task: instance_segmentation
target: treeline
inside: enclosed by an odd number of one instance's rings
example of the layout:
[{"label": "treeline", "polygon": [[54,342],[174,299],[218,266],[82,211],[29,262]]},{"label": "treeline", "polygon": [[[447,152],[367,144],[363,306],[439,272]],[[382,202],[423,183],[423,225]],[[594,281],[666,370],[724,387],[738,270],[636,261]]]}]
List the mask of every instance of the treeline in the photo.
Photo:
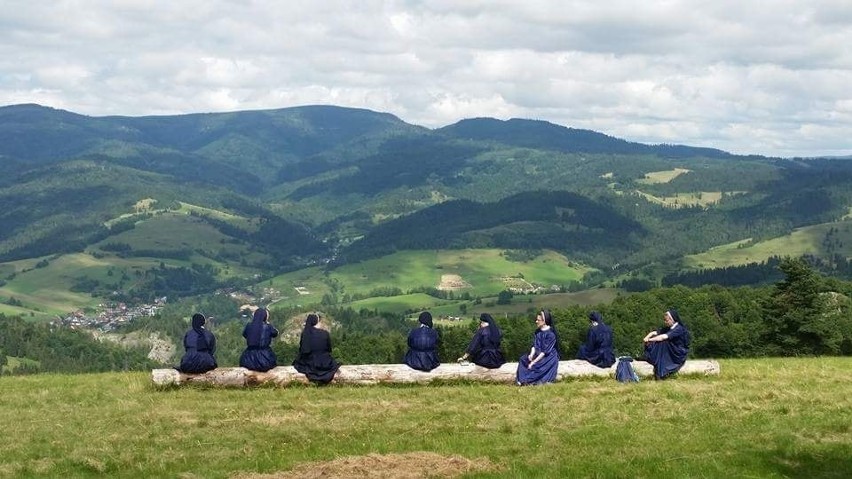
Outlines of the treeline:
[{"label": "treeline", "polygon": [[[610,304],[590,308],[576,306],[553,311],[564,359],[572,359],[587,333],[589,311],[597,308],[614,330],[614,345],[618,354],[638,357],[642,351],[641,339],[648,331],[661,327],[663,314],[667,309],[676,308],[692,333],[693,340],[690,358],[713,358],[803,355],[850,355],[852,351],[852,284],[822,276],[804,260],[786,258],[777,263],[784,279],[772,286],[729,288],[718,286],[707,286],[695,289],[682,286],[664,288],[618,297]],[[392,329],[361,334],[343,328],[332,332],[336,356],[345,363],[399,363],[405,351],[406,332],[397,325]],[[503,348],[508,360],[514,361],[530,347],[534,326],[531,316],[509,316],[495,318],[504,333]],[[442,338],[439,353],[443,361],[451,361],[462,354],[476,327],[476,321],[468,326],[437,327]]]},{"label": "treeline", "polygon": [[[638,357],[642,354],[641,338],[649,331],[662,326],[664,311],[676,308],[693,337],[690,358],[711,358],[813,355],[852,355],[852,283],[823,276],[804,260],[785,258],[777,264],[784,278],[772,286],[731,288],[716,285],[697,288],[675,286],[617,297],[612,303],[591,308],[574,306],[553,311],[563,359],[572,359],[587,333],[589,310],[601,311],[605,322],[613,327],[616,354]],[[127,349],[95,342],[87,333],[41,324],[34,324],[0,315],[0,357],[26,358],[40,362],[39,371],[78,372],[135,369],[147,369],[153,366],[140,349]],[[343,364],[400,363],[407,348],[407,332],[417,323],[397,315],[373,311],[329,308],[322,314],[333,321],[332,338],[335,357]],[[245,344],[241,334],[247,318],[240,319],[233,313],[235,305],[225,296],[216,296],[202,303],[170,306],[157,317],[143,319],[127,328],[162,332],[178,345],[188,326],[187,319],[194,310],[213,316],[209,327],[217,336],[219,366],[236,366]],[[513,361],[529,350],[534,330],[533,313],[528,315],[495,317],[504,334],[502,348],[508,361]],[[291,309],[273,309],[272,323],[281,330],[281,337],[273,346],[281,365],[289,365],[297,353],[299,327],[291,321],[300,322],[305,313]],[[475,320],[465,325],[437,326],[440,337],[439,357],[445,362],[452,362],[464,352],[479,322]]]},{"label": "treeline", "polygon": [[220,286],[217,277],[220,270],[210,264],[191,263],[189,267],[182,266],[174,267],[167,266],[161,261],[159,267],[143,270],[134,270],[132,278],[125,269],[117,270],[121,275],[115,276],[115,270],[109,269],[107,276],[115,279],[111,281],[101,281],[97,279],[86,277],[75,278],[70,291],[90,293],[94,297],[109,297],[115,301],[127,301],[131,302],[148,301],[158,297],[167,296],[178,298],[209,293]]},{"label": "treeline", "polygon": [[553,249],[559,251],[571,251],[575,257],[606,251],[608,260],[636,245],[636,236],[643,234],[644,229],[640,224],[616,212],[612,208],[580,195],[564,191],[535,191],[515,195],[493,203],[479,203],[467,200],[448,201],[377,226],[358,241],[341,253],[341,262],[353,262],[389,254],[399,250],[497,247],[515,249]]},{"label": "treeline", "polygon": [[[851,355],[852,348],[852,284],[822,276],[804,260],[786,258],[777,263],[784,279],[773,286],[728,288],[720,286],[707,286],[695,289],[682,286],[664,288],[618,297],[612,303],[591,308],[576,306],[553,311],[559,336],[563,359],[572,359],[585,338],[588,326],[587,316],[591,309],[599,310],[614,332],[614,344],[617,354],[638,357],[643,353],[641,340],[647,332],[662,326],[664,311],[676,308],[693,336],[690,358],[715,358],[808,355]],[[405,352],[407,333],[416,323],[393,315],[367,311],[329,309],[326,313],[338,325],[331,331],[335,357],[344,364],[400,363]],[[508,360],[513,361],[529,350],[534,329],[533,314],[526,316],[506,316],[494,318],[504,333],[502,348]],[[474,321],[466,325],[436,326],[441,338],[439,355],[443,362],[453,361],[464,352],[479,322]],[[229,350],[221,350],[220,365],[235,365],[244,344],[240,336],[242,323],[236,322],[226,328],[217,330],[217,335],[228,335],[220,340],[231,345]],[[289,364],[295,356],[298,335],[292,335],[288,340],[275,342],[274,348],[279,357],[279,364]],[[273,311],[273,318],[290,317],[295,311]]]},{"label": "treeline", "polygon": [[760,285],[778,281],[784,276],[778,268],[781,260],[777,255],[762,262],[754,262],[746,264],[721,268],[703,269],[695,271],[682,271],[663,276],[661,284],[664,288],[676,285],[682,285],[694,288],[709,284],[728,286]]},{"label": "treeline", "polygon": [[192,214],[198,216],[225,235],[258,247],[273,257],[273,263],[280,267],[296,264],[295,258],[318,257],[327,253],[328,247],[319,240],[312,232],[302,225],[284,219],[266,211],[259,211],[262,215],[257,218],[258,226],[255,231],[248,231],[226,221],[220,220],[207,215]]},{"label": "treeline", "polygon": [[[105,342],[98,342],[89,332],[54,326],[47,323],[36,323],[0,314],[0,367],[0,374],[22,374],[40,372],[76,373],[147,369],[155,366],[155,363],[147,358],[148,348],[128,348]],[[15,367],[10,367],[9,357],[20,363]]]},{"label": "treeline", "polygon": [[[682,271],[665,275],[661,280],[661,286],[666,287],[681,285],[695,288],[704,285],[713,284],[725,286],[763,285],[779,281],[783,278],[783,274],[779,267],[782,260],[779,256],[772,256],[765,261],[721,268],[702,269],[693,271]],[[825,275],[848,280],[852,278],[852,261],[841,255],[836,255],[827,259],[811,255],[803,255],[800,259],[816,270]],[[650,289],[654,286],[653,282],[639,278],[631,279],[620,281],[619,286],[631,291],[642,291]]]}]

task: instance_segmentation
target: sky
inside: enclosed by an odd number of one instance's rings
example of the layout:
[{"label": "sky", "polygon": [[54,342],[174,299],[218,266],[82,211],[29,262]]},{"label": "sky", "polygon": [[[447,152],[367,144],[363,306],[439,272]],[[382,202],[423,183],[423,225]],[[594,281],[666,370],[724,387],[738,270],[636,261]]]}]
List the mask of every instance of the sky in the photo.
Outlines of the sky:
[{"label": "sky", "polygon": [[266,109],[319,104],[363,108],[392,114],[409,123],[436,128],[474,117],[537,119],[649,144],[670,143],[717,148],[734,153],[792,157],[852,155],[852,1],[846,0],[545,1],[541,0],[332,1],[220,0],[1,0],[0,5],[0,105],[35,103],[93,116],[136,116]]}]

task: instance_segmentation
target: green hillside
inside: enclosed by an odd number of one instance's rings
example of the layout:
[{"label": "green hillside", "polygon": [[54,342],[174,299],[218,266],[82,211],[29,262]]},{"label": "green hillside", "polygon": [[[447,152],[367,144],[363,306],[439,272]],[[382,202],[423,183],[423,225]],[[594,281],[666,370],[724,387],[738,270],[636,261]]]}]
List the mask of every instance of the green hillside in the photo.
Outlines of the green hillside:
[{"label": "green hillside", "polygon": [[684,265],[691,268],[718,268],[765,261],[774,256],[794,256],[811,255],[821,257],[830,257],[836,254],[845,257],[852,257],[852,220],[847,218],[841,221],[830,222],[796,229],[786,235],[758,242],[747,239],[715,247],[703,253],[685,256]]},{"label": "green hillside", "polygon": [[[66,307],[84,307],[110,299],[135,300],[164,294],[174,298],[210,294],[217,289],[263,288],[271,276],[282,305],[327,304],[410,309],[420,299],[399,294],[422,294],[441,283],[440,267],[470,283],[458,292],[489,299],[512,285],[495,277],[521,274],[528,283],[565,286],[584,277],[586,287],[613,284],[634,276],[656,278],[681,267],[683,258],[752,238],[755,249],[730,262],[687,259],[688,267],[730,264],[764,257],[757,245],[772,238],[793,237],[791,245],[770,244],[769,249],[812,254],[832,263],[834,254],[847,254],[844,232],[834,233],[825,245],[805,247],[801,232],[843,218],[852,202],[852,163],[824,158],[806,161],[734,155],[718,150],[677,145],[642,145],[600,133],[531,120],[470,119],[432,130],[408,124],[387,113],[330,106],[311,106],[258,111],[143,117],[91,117],[34,105],[0,106],[0,299],[26,313],[63,314]],[[419,257],[420,251],[468,251],[473,250],[550,251],[586,268],[577,277],[537,265],[529,271],[487,258],[473,258],[482,264],[459,267]],[[458,306],[426,301],[432,308]]]},{"label": "green hillside", "polygon": [[326,296],[334,295],[334,302],[348,303],[354,300],[353,306],[369,307],[375,303],[358,301],[370,297],[386,297],[377,301],[398,303],[404,305],[419,303],[433,306],[447,301],[430,301],[421,294],[388,298],[413,291],[438,290],[453,294],[456,299],[466,294],[471,298],[479,296],[496,296],[500,291],[514,287],[531,289],[537,287],[547,289],[581,281],[586,273],[593,271],[589,267],[573,262],[561,254],[551,251],[536,252],[524,257],[523,253],[494,249],[450,250],[407,251],[357,263],[343,265],[326,272],[319,268],[311,268],[278,276],[264,283],[281,291],[284,297],[276,305],[317,304]]}]

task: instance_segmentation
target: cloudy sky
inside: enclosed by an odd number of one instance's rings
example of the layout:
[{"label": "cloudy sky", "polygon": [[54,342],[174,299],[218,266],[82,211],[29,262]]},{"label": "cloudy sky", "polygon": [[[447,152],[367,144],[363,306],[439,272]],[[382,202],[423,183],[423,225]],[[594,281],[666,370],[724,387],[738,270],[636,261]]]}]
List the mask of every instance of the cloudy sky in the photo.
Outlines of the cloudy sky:
[{"label": "cloudy sky", "polygon": [[436,1],[114,0],[2,0],[0,7],[0,104],[37,103],[93,116],[170,114],[276,108],[312,104],[351,106],[392,113],[407,122],[434,128],[472,117],[539,119],[645,143],[677,143],[774,156],[852,155],[852,2],[845,0],[697,0],[693,1],[447,0]]}]

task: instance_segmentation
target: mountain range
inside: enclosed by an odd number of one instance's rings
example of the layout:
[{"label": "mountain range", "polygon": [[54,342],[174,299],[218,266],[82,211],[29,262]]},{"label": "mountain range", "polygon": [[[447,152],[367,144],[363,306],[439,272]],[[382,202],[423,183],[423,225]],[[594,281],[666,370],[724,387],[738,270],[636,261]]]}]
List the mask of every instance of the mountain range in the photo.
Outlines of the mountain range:
[{"label": "mountain range", "polygon": [[92,117],[32,104],[0,107],[0,274],[7,282],[36,263],[80,252],[102,261],[137,261],[140,276],[117,286],[152,284],[163,261],[202,274],[204,264],[219,281],[248,281],[254,270],[266,276],[322,263],[332,268],[405,250],[483,248],[557,251],[602,272],[597,280],[648,270],[721,245],[783,236],[798,228],[841,220],[852,205],[852,168],[845,159],[789,159],[734,155],[720,150],[679,145],[648,145],[537,120],[474,118],[433,130],[409,124],[390,114],[335,106],[308,106],[270,110],[141,117]]}]

